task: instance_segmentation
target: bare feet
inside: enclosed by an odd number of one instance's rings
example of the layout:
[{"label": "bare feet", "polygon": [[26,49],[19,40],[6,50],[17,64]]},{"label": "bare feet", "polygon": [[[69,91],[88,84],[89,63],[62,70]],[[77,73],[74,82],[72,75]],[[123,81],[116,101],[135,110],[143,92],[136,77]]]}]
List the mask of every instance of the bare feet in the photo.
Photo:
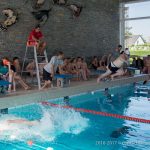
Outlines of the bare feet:
[{"label": "bare feet", "polygon": [[101,79],[102,78],[97,78],[97,83],[100,83]]},{"label": "bare feet", "polygon": [[111,76],[111,80],[114,80],[114,76],[112,74]]},{"label": "bare feet", "polygon": [[26,89],[24,90],[30,90],[32,88],[28,86],[24,88]]}]

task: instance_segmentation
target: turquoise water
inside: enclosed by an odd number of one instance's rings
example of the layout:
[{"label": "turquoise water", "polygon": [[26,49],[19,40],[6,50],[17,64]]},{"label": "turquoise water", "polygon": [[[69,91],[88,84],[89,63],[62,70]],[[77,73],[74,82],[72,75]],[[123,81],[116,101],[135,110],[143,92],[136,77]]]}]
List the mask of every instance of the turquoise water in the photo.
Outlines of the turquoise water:
[{"label": "turquoise water", "polygon": [[[76,112],[73,110],[59,108],[55,108],[48,106],[43,106],[40,104],[34,104],[30,105],[24,106],[9,109],[9,114],[1,116],[0,123],[0,150],[68,150],[150,150],[150,124],[140,123],[119,119],[107,117],[85,113]],[[150,95],[150,85],[145,86],[139,85],[128,85],[128,86],[112,88],[106,93],[103,89],[103,91],[90,92],[80,95],[71,97],[67,104],[77,108],[81,108],[105,112],[136,117],[147,119],[150,119],[150,111],[149,113],[150,102],[148,98]],[[25,118],[31,121],[36,120],[41,120],[33,126],[30,126],[22,124],[8,124],[6,120],[13,119],[17,119],[20,118]],[[61,98],[58,100],[54,100],[50,102],[62,105],[66,105],[66,100],[65,102]]]}]

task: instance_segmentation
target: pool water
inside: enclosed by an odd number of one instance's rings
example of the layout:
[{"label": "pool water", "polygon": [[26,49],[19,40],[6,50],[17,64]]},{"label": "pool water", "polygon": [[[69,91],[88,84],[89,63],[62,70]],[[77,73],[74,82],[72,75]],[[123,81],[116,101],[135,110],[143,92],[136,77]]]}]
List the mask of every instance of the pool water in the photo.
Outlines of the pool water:
[{"label": "pool water", "polygon": [[[1,116],[0,121],[0,150],[69,150],[150,150],[150,124],[142,123],[120,119],[92,114],[88,113],[79,112],[69,109],[57,108],[49,106],[44,106],[41,104],[34,104],[30,105],[22,106],[15,108],[9,108],[9,114]],[[100,91],[90,92],[75,96],[70,97],[69,101],[64,101],[62,98],[58,99],[49,101],[56,104],[65,105],[70,105],[77,108],[81,108],[104,112],[129,116],[141,118],[149,120],[150,113],[149,111],[150,103],[149,99],[150,95],[150,83],[145,86],[141,84],[137,85],[129,85],[121,87],[112,88],[107,91]],[[33,126],[22,124],[8,124],[6,120],[15,119],[19,118],[25,118],[31,121],[36,120],[41,120]]]}]

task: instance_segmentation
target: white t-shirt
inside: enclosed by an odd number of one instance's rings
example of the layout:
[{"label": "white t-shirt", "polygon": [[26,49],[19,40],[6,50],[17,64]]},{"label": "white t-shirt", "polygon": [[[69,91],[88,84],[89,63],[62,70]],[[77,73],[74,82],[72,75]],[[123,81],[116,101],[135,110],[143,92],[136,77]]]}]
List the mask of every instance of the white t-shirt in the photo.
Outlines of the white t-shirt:
[{"label": "white t-shirt", "polygon": [[45,71],[48,71],[46,72],[51,73],[51,65],[54,65],[54,73],[56,73],[58,66],[63,64],[63,60],[59,59],[57,56],[53,56],[48,64],[44,66]]}]

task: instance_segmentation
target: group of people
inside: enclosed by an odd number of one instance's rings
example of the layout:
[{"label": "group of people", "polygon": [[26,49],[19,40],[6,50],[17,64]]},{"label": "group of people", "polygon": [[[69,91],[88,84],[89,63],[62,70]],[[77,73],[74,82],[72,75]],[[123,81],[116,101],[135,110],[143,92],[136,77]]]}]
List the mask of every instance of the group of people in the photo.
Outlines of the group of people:
[{"label": "group of people", "polygon": [[[62,52],[58,52],[57,56],[53,56],[48,64],[45,65],[43,69],[43,79],[45,82],[44,86],[41,88],[43,89],[51,84],[52,81],[54,76],[56,73],[63,74],[69,74],[76,75],[77,80],[80,80],[81,77],[83,80],[87,80],[90,74],[90,69],[89,71],[88,66],[84,59],[80,57],[74,58],[64,58],[64,53]],[[101,62],[106,69],[106,72],[98,77],[97,81],[98,83],[104,78],[111,76],[112,79],[117,76],[120,76],[125,74],[126,72],[127,71],[123,69],[124,64],[130,65],[129,64],[129,60],[130,54],[128,49],[122,50],[122,46],[120,44],[116,50],[119,56],[114,60],[112,62],[111,58],[111,54],[106,61],[108,62],[102,61]],[[92,64],[95,68],[95,69],[99,69],[99,66],[94,66],[96,63],[94,65],[94,61],[92,61]],[[106,59],[101,59],[104,60]]]},{"label": "group of people", "polygon": [[44,66],[43,71],[43,79],[45,82],[44,86],[41,88],[43,89],[51,84],[52,81],[55,74],[68,74],[75,75],[75,77],[78,81],[82,79],[86,81],[88,78],[90,73],[90,69],[89,71],[87,64],[84,60],[84,59],[80,57],[74,58],[64,58],[64,53],[60,51],[57,55],[52,57],[49,63]]},{"label": "group of people", "polygon": [[[56,73],[57,74],[69,74],[74,75],[74,79],[78,81],[83,80],[85,81],[89,79],[90,71],[86,62],[82,57],[70,58],[65,58],[64,54],[61,50],[56,55],[52,57],[49,63],[46,63],[45,59],[44,61],[43,59],[40,67],[39,65],[40,74],[44,80],[44,84],[42,88],[43,89],[51,85],[53,79]],[[128,64],[128,62],[130,54],[128,49],[122,50],[122,46],[120,45],[119,44],[116,50],[116,54],[118,55],[118,58],[114,59],[114,55],[110,54],[108,56],[104,55],[99,62],[98,58],[95,55],[91,63],[91,67],[96,70],[106,70],[106,72],[98,77],[97,81],[98,83],[104,78],[111,76],[112,80],[115,76],[119,76],[125,74],[125,70],[123,68],[124,63]],[[16,91],[16,82],[18,81],[25,90],[31,89],[30,88],[30,86],[26,83],[25,83],[20,74],[21,73],[21,69],[19,59],[18,57],[14,57],[12,61],[11,61],[6,57],[2,59],[2,65],[7,67],[8,69],[8,81],[12,83],[11,85],[10,83],[8,90],[9,92],[14,91]],[[44,55],[44,51],[46,46],[46,42],[44,41],[44,37],[40,29],[40,26],[36,26],[35,29],[33,29],[29,35],[28,41],[28,45],[34,45],[36,46],[38,55]],[[33,61],[28,63],[26,67],[26,71],[30,73],[31,76],[34,76],[36,73],[36,67],[34,59]]]},{"label": "group of people", "polygon": [[15,93],[16,89],[16,83],[18,82],[25,90],[29,90],[31,87],[26,83],[25,82],[22,78],[20,74],[21,73],[21,69],[19,59],[18,57],[14,57],[13,60],[11,60],[6,57],[4,57],[3,59],[2,57],[1,66],[6,68],[7,70],[5,74],[3,74],[2,78],[7,80],[12,84],[9,84],[8,91],[9,92],[14,91]]},{"label": "group of people", "polygon": [[137,57],[133,57],[132,66],[133,67],[137,68],[143,73],[150,74],[150,55],[148,55],[148,56],[143,58]]},{"label": "group of people", "polygon": [[111,52],[108,56],[106,55],[102,56],[100,59],[96,56],[93,57],[91,63],[91,68],[95,70],[104,70],[108,69],[106,68],[109,63],[112,59],[112,55]]}]

